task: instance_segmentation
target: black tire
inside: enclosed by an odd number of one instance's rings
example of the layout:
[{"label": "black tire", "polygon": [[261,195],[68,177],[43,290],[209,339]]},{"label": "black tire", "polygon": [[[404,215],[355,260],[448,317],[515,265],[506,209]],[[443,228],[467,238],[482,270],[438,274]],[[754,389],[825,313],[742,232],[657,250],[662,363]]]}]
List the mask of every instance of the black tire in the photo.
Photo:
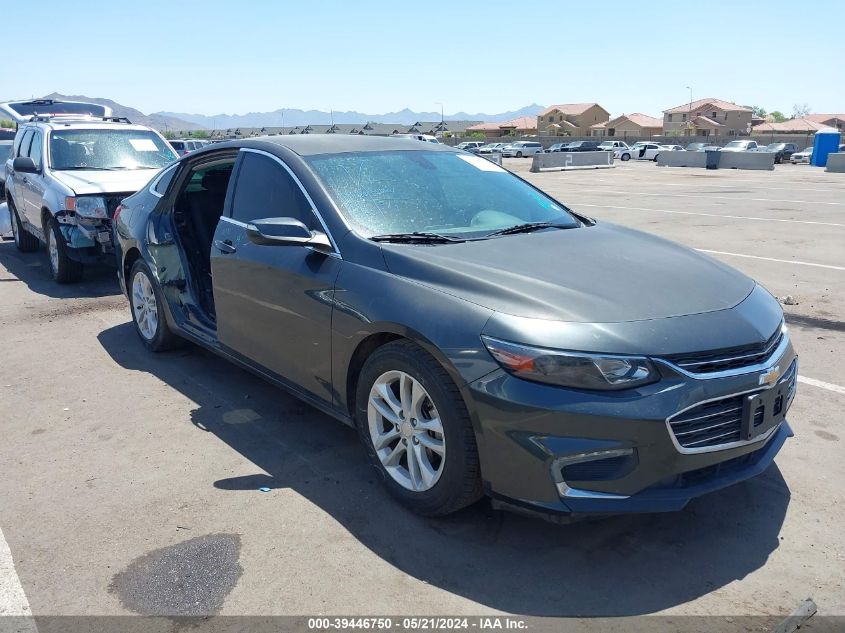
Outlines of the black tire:
[{"label": "black tire", "polygon": [[656,163],[658,160],[659,154],[658,154],[654,156],[653,161]]},{"label": "black tire", "polygon": [[[65,239],[61,232],[58,221],[51,217],[48,222],[45,228],[45,237],[47,240],[47,253],[52,277],[57,283],[66,284],[78,282],[81,278],[83,273],[83,265],[79,262],[72,260],[68,255]],[[51,255],[51,246],[54,241],[57,251],[57,257],[54,259]]]},{"label": "black tire", "polygon": [[517,152],[516,156],[517,158],[521,158],[523,157],[523,153],[521,152]]},{"label": "black tire", "polygon": [[[145,347],[152,352],[160,352],[180,347],[185,341],[170,329],[166,319],[163,306],[164,299],[158,284],[147,265],[141,258],[134,263],[126,282],[131,314],[136,333]],[[135,309],[135,303],[134,282],[137,275],[144,275],[149,283],[155,298],[156,322],[155,333],[151,338],[142,333],[142,329],[138,322],[138,316]]]},{"label": "black tire", "polygon": [[[472,504],[482,497],[480,468],[474,431],[464,402],[456,385],[444,368],[430,355],[411,341],[402,340],[389,343],[379,348],[369,357],[361,370],[356,392],[355,422],[369,459],[382,478],[388,490],[402,505],[423,516],[444,516]],[[401,486],[387,471],[376,453],[369,430],[367,410],[370,392],[376,380],[391,369],[405,372],[419,382],[428,393],[437,410],[443,429],[446,451],[442,473],[436,483],[428,490],[416,492]]]},{"label": "black tire", "polygon": [[630,154],[626,153],[623,153],[620,158],[623,162],[625,162],[629,161],[631,157]]},{"label": "black tire", "polygon": [[24,229],[13,204],[9,198],[8,205],[8,209],[10,216],[10,222],[12,226],[13,236],[17,249],[22,252],[33,252],[37,251],[40,245],[38,238]]}]

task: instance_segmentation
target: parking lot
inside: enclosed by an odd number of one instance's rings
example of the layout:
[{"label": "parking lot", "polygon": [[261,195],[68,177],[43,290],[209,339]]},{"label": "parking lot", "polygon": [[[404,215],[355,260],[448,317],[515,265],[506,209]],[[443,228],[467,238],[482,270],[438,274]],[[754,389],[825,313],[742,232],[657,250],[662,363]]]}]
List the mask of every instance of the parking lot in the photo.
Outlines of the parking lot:
[{"label": "parking lot", "polygon": [[[696,248],[754,277],[777,297],[792,297],[784,307],[801,364],[799,391],[789,417],[796,434],[764,476],[696,500],[676,514],[620,517],[562,526],[491,510],[484,502],[445,519],[421,519],[392,502],[367,466],[355,432],[223,360],[194,347],[157,356],[146,352],[138,341],[112,270],[89,270],[79,285],[59,286],[50,281],[46,253],[20,254],[11,242],[0,243],[0,424],[0,522],[23,592],[7,594],[39,615],[187,614],[514,614],[536,616],[629,616],[647,614],[785,615],[810,596],[822,615],[845,615],[845,508],[842,501],[845,386],[845,283],[845,177],[807,166],[778,165],[774,171],[671,169],[633,161],[608,169],[531,174],[529,159],[505,159],[505,165],[581,213],[654,233]],[[11,576],[0,551],[0,588]]]}]

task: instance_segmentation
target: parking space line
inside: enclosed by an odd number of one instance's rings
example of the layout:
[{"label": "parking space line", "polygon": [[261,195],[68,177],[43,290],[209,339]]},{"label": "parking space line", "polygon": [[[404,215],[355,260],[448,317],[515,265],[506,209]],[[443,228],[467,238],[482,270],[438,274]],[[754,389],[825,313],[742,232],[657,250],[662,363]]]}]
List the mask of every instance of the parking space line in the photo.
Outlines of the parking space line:
[{"label": "parking space line", "polygon": [[585,189],[579,188],[578,191],[591,193],[629,195],[647,196],[654,197],[673,197],[688,198],[713,199],[723,199],[737,201],[754,201],[784,203],[815,205],[822,205],[845,206],[845,202],[819,201],[812,201],[781,199],[755,198],[729,196],[722,196],[706,194],[699,195],[695,194],[676,194],[661,192],[639,192],[627,190],[623,191],[618,190],[590,189]]},{"label": "parking space line", "polygon": [[20,628],[14,629],[17,631],[33,633],[37,631],[34,620],[27,617],[32,615],[28,601],[15,568],[11,552],[1,529],[0,530],[0,617],[19,616],[17,617],[27,616],[26,624],[19,622]]},{"label": "parking space line", "polygon": [[756,259],[783,263],[816,267],[837,270],[845,271],[845,267],[792,260],[786,260],[774,258],[744,254],[719,251],[704,249],[695,249],[704,253]]},{"label": "parking space line", "polygon": [[[840,193],[845,192],[845,187],[841,188],[812,188],[804,187],[802,181],[794,181],[778,180],[782,183],[793,182],[793,187],[771,187],[766,184],[756,180],[738,179],[729,179],[730,184],[716,184],[705,182],[698,180],[688,180],[676,183],[661,182],[659,186],[678,187],[706,187],[732,189],[737,188],[735,183],[742,182],[747,182],[754,183],[762,188],[766,190],[777,190],[794,191],[796,186],[801,186],[801,191],[809,191],[827,193]],[[590,182],[614,183],[618,182],[613,179],[603,178],[594,178]],[[648,185],[653,183],[640,183]]]},{"label": "parking space line", "polygon": [[835,223],[815,221],[771,218],[767,218],[754,216],[744,216],[710,213],[672,210],[608,205],[603,205],[580,203],[574,203],[570,206],[604,208],[622,210],[650,211],[657,212],[674,214],[693,215],[747,220],[780,222],[842,227],[845,227],[845,223]]},{"label": "parking space line", "polygon": [[824,389],[841,394],[845,394],[845,387],[807,377],[802,375],[798,375],[798,381],[805,384]]}]

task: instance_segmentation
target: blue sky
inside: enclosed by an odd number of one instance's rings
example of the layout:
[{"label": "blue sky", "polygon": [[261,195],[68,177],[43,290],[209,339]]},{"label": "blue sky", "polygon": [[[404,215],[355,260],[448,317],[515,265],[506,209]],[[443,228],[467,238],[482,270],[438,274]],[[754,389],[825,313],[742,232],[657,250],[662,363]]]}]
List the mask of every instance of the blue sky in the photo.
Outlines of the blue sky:
[{"label": "blue sky", "polygon": [[541,104],[598,101],[614,115],[639,111],[653,115],[689,100],[689,85],[694,98],[714,97],[791,113],[794,103],[808,103],[814,112],[845,112],[845,87],[839,68],[845,46],[840,29],[845,20],[845,3],[841,0],[691,3],[682,1],[598,2],[580,9],[566,2],[517,0],[398,2],[351,0],[144,1],[128,4],[145,7],[137,15],[115,10],[120,4],[87,0],[81,3],[40,0],[38,15],[38,31],[17,40],[14,29],[6,29],[6,60],[10,63],[15,40],[24,46],[48,42],[25,57],[47,55],[48,63],[33,63],[6,70],[0,85],[0,99],[40,96],[53,91],[110,98],[148,113],[163,110],[209,114],[266,111],[282,107],[379,113],[404,109],[438,111],[442,101],[446,112],[502,112],[535,102]]}]

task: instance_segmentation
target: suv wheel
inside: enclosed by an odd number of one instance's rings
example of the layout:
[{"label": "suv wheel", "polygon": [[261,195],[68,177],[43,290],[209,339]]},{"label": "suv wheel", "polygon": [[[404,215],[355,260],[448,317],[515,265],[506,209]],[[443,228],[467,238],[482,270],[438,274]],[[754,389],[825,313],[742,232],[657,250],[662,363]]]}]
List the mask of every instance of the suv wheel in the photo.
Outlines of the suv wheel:
[{"label": "suv wheel", "polygon": [[520,151],[516,153],[516,157],[518,158],[522,158],[523,157],[523,153]]},{"label": "suv wheel", "polygon": [[457,388],[444,368],[422,349],[409,341],[398,341],[379,348],[367,361],[362,369],[356,395],[356,425],[371,462],[381,475],[390,493],[402,504],[421,515],[434,516],[449,514],[475,502],[482,496],[479,463],[474,432],[464,403]]},{"label": "suv wheel", "polygon": [[127,284],[131,312],[136,331],[145,347],[154,352],[164,351],[178,346],[182,341],[178,336],[174,334],[167,323],[163,308],[163,297],[151,273],[149,268],[143,260],[138,259],[132,267]]},{"label": "suv wheel", "polygon": [[34,236],[23,228],[13,203],[9,200],[8,207],[8,211],[10,215],[10,220],[15,244],[18,250],[22,252],[33,252],[38,250],[40,244],[38,238]]},{"label": "suv wheel", "polygon": [[73,260],[68,256],[66,243],[58,222],[55,218],[50,218],[46,227],[45,233],[46,243],[52,277],[58,284],[75,283],[81,279],[83,271],[83,265],[79,262]]}]

